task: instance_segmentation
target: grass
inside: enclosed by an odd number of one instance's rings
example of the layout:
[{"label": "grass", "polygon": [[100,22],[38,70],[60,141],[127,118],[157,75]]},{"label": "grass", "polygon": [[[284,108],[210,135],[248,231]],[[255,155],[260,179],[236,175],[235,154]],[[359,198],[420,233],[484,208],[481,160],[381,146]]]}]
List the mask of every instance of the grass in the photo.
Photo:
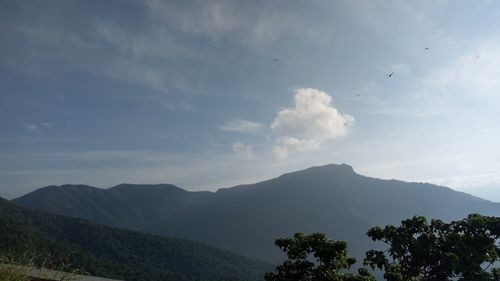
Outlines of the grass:
[{"label": "grass", "polygon": [[[64,264],[56,266],[51,262],[49,258],[45,258],[41,266],[36,266],[33,256],[25,254],[20,257],[14,257],[11,255],[0,255],[0,281],[22,281],[45,280],[70,281],[76,272],[77,271],[66,272],[62,269],[66,267]],[[37,278],[30,277],[31,273],[36,273]]]},{"label": "grass", "polygon": [[2,265],[0,268],[0,281],[28,281],[33,280],[28,276],[27,272],[27,269],[23,267],[11,265]]}]

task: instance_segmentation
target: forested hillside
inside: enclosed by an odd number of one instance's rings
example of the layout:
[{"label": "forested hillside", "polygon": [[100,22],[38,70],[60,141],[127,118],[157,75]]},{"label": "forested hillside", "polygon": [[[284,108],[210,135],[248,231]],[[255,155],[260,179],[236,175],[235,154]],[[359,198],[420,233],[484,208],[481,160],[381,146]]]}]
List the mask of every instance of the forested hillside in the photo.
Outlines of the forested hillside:
[{"label": "forested hillside", "polygon": [[253,281],[262,280],[265,272],[272,268],[267,264],[252,260],[212,247],[191,241],[162,237],[97,225],[83,220],[48,214],[41,212],[36,212],[15,206],[4,199],[0,199],[0,254],[17,257],[34,257],[34,263],[42,262],[48,258],[56,265],[64,262],[69,265],[68,270],[76,269],[93,275],[128,280],[204,280],[209,281],[230,280]]}]

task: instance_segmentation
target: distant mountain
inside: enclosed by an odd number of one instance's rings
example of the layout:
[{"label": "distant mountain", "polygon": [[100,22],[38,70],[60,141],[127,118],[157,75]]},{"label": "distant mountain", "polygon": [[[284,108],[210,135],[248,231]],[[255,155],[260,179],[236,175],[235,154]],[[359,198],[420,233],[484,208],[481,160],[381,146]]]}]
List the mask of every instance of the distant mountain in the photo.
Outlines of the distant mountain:
[{"label": "distant mountain", "polygon": [[362,176],[354,172],[353,168],[347,164],[337,165],[331,164],[286,174],[273,179],[253,184],[221,189],[214,193],[206,192],[191,192],[169,185],[121,185],[108,189],[74,186],[46,187],[14,200],[19,205],[87,219],[110,225],[199,241],[251,257],[275,263],[282,261],[283,255],[274,245],[274,238],[288,236],[296,232],[323,232],[333,239],[347,240],[354,255],[362,257],[365,251],[375,246],[365,235],[369,228],[376,225],[397,224],[402,220],[417,214],[447,220],[463,218],[470,213],[476,212],[487,215],[500,216],[500,204],[485,200],[444,187],[421,183],[410,183],[394,180],[384,180]]},{"label": "distant mountain", "polygon": [[14,200],[16,204],[30,208],[68,216],[82,218],[99,223],[136,230],[148,229],[166,221],[194,203],[213,195],[209,192],[189,192],[173,185],[166,184],[150,185],[141,185],[121,184],[105,190],[86,185],[47,186]]},{"label": "distant mountain", "polygon": [[41,257],[50,255],[51,261],[55,263],[62,260],[70,263],[70,269],[79,269],[94,275],[113,278],[117,278],[129,281],[138,280],[150,281],[157,280],[213,281],[226,280],[255,281],[262,280],[265,272],[272,270],[272,266],[245,258],[214,247],[191,241],[162,237],[126,230],[122,230],[99,225],[82,220],[30,210],[16,206],[0,198],[0,255],[7,255],[17,257],[34,255]]}]

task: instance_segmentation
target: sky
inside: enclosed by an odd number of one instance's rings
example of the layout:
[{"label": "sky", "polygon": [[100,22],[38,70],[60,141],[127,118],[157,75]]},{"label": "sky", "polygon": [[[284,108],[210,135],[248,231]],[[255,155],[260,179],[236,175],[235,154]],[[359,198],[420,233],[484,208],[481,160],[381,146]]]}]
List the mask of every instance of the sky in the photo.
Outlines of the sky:
[{"label": "sky", "polygon": [[284,173],[319,165],[348,163],[360,174],[379,178],[434,183],[500,202],[500,9],[500,2],[469,0],[376,1],[234,0],[185,0],[179,1],[141,0],[40,1],[4,0],[0,2],[0,197],[13,198],[44,186],[77,183],[109,188],[120,183],[172,183],[188,190],[210,190],[272,178]]}]

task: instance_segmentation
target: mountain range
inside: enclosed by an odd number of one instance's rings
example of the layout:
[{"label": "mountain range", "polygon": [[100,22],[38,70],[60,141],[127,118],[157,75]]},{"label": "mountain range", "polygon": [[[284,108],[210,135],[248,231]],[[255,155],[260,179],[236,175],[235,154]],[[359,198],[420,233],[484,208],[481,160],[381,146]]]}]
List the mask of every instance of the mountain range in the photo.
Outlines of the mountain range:
[{"label": "mountain range", "polygon": [[84,185],[47,186],[13,200],[17,205],[62,215],[86,219],[97,223],[155,234],[187,239],[205,243],[249,257],[276,264],[282,261],[284,256],[274,244],[276,238],[290,236],[297,232],[322,232],[332,239],[348,241],[350,249],[354,256],[362,258],[365,252],[375,246],[365,234],[370,227],[391,224],[399,224],[401,220],[416,215],[446,220],[459,219],[471,213],[480,213],[485,215],[500,216],[500,203],[495,203],[444,187],[430,184],[377,179],[358,174],[347,164],[331,164],[289,173],[262,182],[220,189],[215,192],[191,192],[169,184],[149,185],[121,184],[107,190]]}]

